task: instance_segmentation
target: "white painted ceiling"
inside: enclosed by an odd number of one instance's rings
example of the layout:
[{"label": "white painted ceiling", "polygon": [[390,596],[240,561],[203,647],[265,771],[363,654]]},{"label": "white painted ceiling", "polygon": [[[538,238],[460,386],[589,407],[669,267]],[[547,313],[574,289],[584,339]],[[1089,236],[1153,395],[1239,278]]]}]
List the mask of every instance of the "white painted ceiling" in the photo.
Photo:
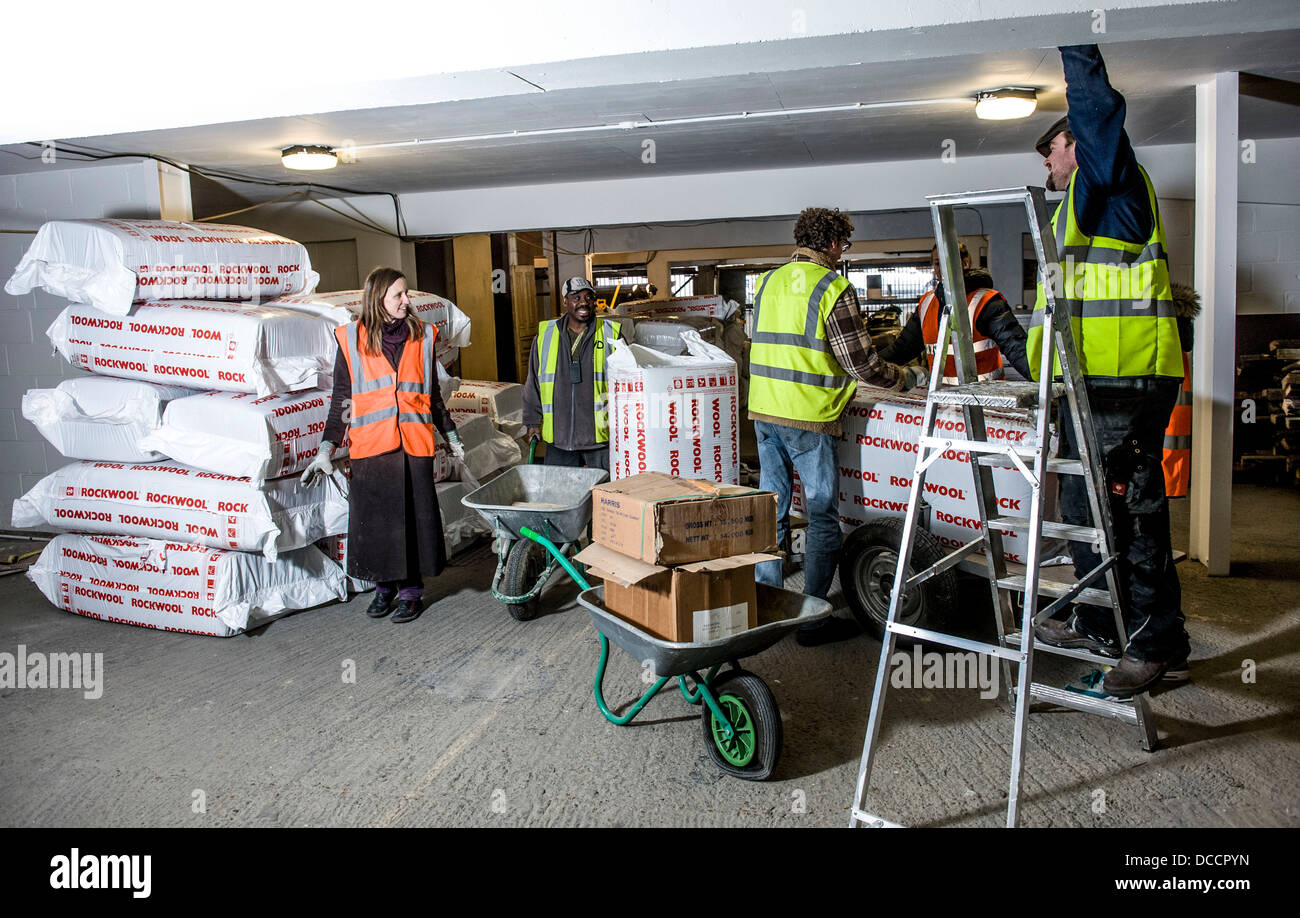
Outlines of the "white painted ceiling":
[{"label": "white painted ceiling", "polygon": [[[1290,0],[1246,0],[1111,11],[1106,34],[1092,35],[1086,17],[1057,15],[843,35],[818,35],[774,41],[534,64],[491,72],[493,87],[479,97],[76,138],[59,146],[117,153],[149,152],[199,166],[225,169],[272,181],[312,180],[363,191],[408,192],[627,177],[814,165],[938,157],[948,139],[959,156],[1023,151],[1066,107],[1057,42],[1101,41],[1112,80],[1129,101],[1128,130],[1136,145],[1191,142],[1194,132],[1194,83],[1218,71],[1243,71],[1263,78],[1242,77],[1241,137],[1300,136],[1300,4]],[[976,91],[1006,85],[1039,87],[1040,110],[1024,121],[986,122],[975,119],[971,103],[783,117],[757,120],[361,151],[357,162],[315,175],[291,173],[279,164],[278,150],[291,143],[360,144],[690,117],[870,102],[969,97]],[[0,148],[0,175],[43,168],[38,146],[11,144]],[[279,197],[285,188],[227,182],[229,189],[251,202]],[[655,163],[642,162],[643,140],[655,140]]]}]

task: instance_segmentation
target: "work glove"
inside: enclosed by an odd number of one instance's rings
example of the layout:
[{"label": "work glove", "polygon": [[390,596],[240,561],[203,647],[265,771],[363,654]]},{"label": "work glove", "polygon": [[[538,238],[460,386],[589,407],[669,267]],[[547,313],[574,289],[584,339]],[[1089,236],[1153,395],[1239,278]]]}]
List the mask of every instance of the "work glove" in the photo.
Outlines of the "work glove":
[{"label": "work glove", "polygon": [[313,487],[333,474],[334,468],[330,459],[330,455],[335,445],[328,441],[322,441],[316,455],[300,477],[300,483],[307,487]]},{"label": "work glove", "polygon": [[904,372],[903,385],[902,392],[910,391],[911,389],[928,385],[929,377],[929,373],[921,367],[916,365],[910,365],[903,368]]},{"label": "work glove", "polygon": [[455,459],[459,461],[463,461],[465,456],[465,449],[462,442],[454,429],[446,433],[449,449]]}]

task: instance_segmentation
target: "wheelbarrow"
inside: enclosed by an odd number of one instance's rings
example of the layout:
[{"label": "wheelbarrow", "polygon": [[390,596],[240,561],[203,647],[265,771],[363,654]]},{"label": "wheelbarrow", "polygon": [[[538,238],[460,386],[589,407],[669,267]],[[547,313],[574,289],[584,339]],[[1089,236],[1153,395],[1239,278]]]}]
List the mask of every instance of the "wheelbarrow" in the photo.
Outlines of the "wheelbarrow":
[{"label": "wheelbarrow", "polygon": [[[531,464],[514,466],[462,498],[463,505],[478,512],[493,530],[497,564],[491,587],[492,597],[505,604],[512,617],[522,622],[535,618],[540,610],[539,596],[562,559],[566,560],[587,532],[592,512],[591,488],[609,478],[604,469],[537,465]],[[555,553],[527,536],[526,531],[540,536]]]}]

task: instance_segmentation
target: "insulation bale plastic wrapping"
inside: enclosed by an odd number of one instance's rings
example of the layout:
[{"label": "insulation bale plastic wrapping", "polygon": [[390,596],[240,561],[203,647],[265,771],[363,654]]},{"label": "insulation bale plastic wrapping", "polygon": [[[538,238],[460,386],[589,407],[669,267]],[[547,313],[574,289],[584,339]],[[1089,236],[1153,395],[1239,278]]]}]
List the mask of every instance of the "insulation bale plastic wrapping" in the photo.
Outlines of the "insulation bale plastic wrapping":
[{"label": "insulation bale plastic wrapping", "polygon": [[695,315],[724,320],[737,316],[740,310],[736,301],[726,299],[720,295],[712,294],[663,300],[635,301],[618,305],[614,311],[617,315],[636,317],[672,316],[679,315]]},{"label": "insulation bale plastic wrapping", "polygon": [[[893,394],[887,401],[859,392],[842,415],[843,433],[838,449],[839,519],[846,534],[872,519],[905,516],[925,406],[924,397]],[[973,472],[966,452],[949,449],[926,470],[923,499],[931,506],[929,532],[942,544],[955,549],[980,536],[981,516],[973,485]],[[1031,488],[1008,459],[1005,465],[991,468],[1000,511],[1009,516],[1029,516]],[[1032,423],[1020,416],[985,410],[988,439],[995,443],[1017,444],[1034,437]],[[959,409],[946,407],[937,413],[935,435],[966,439],[965,426]],[[1026,532],[1002,530],[1007,560],[1022,564],[1028,547]],[[797,480],[791,509],[806,514],[801,482]]]},{"label": "insulation bale plastic wrapping", "polygon": [[256,627],[281,614],[348,598],[342,570],[313,545],[287,553],[271,564],[259,555],[181,543],[117,536],[64,534],[54,537],[26,575],[54,606],[85,617],[158,629],[225,637]]},{"label": "insulation bale plastic wrapping", "polygon": [[149,220],[94,219],[46,222],[40,229],[4,289],[11,295],[22,295],[39,286],[55,295],[90,305],[111,315],[126,316],[134,303],[150,299],[251,300],[312,291],[319,280],[304,245],[263,230],[236,225]]},{"label": "insulation bale plastic wrapping", "polygon": [[[421,320],[434,326],[438,333],[435,345],[435,356],[442,365],[449,366],[458,358],[460,349],[470,345],[471,321],[451,300],[433,294],[412,290],[408,294],[412,309]],[[353,290],[328,293],[301,294],[278,298],[274,304],[311,313],[327,319],[338,326],[360,318],[363,307],[363,290]]]},{"label": "insulation bale plastic wrapping", "polygon": [[311,462],[320,444],[332,400],[332,391],[307,390],[300,392],[260,396],[250,393],[208,392],[172,401],[164,412],[161,426],[143,440],[141,444],[190,467],[240,478],[250,478],[255,483],[300,472]]},{"label": "insulation bale plastic wrapping", "polygon": [[519,437],[523,432],[523,386],[517,383],[461,379],[458,387],[445,402],[450,411],[483,414],[490,417],[500,429],[512,437]]},{"label": "insulation bale plastic wrapping", "polygon": [[[516,439],[498,429],[489,416],[459,411],[453,411],[452,416],[465,451],[465,458],[460,464],[472,480],[480,481],[499,470],[519,464],[523,455]],[[440,449],[443,441],[439,434]]]},{"label": "insulation bale plastic wrapping", "polygon": [[313,388],[332,375],[335,347],[331,323],[318,317],[281,307],[206,303],[195,301],[175,300],[144,303],[130,316],[111,316],[83,303],[68,306],[45,332],[56,350],[73,365],[97,374],[207,390],[250,392],[262,395]]},{"label": "insulation bale plastic wrapping", "polygon": [[163,457],[139,441],[159,427],[166,406],[172,401],[198,394],[194,389],[99,376],[88,376],[63,381],[55,389],[32,389],[22,397],[22,414],[64,456],[71,459],[92,459],[125,462],[151,461]]},{"label": "insulation bale plastic wrapping", "polygon": [[14,527],[119,534],[133,537],[170,539],[219,548],[261,553],[271,562],[280,554],[347,529],[346,478],[338,469],[332,481],[317,487],[303,487],[295,475],[258,485],[250,480],[194,469],[171,461],[142,464],[79,461],[47,475],[13,505]]},{"label": "insulation bale plastic wrapping", "polygon": [[724,484],[739,484],[738,405],[737,367],[723,350],[703,342],[695,332],[684,333],[689,355],[674,358],[636,344],[617,346],[606,362],[610,393],[611,477],[616,480],[650,470],[685,478],[710,480]]},{"label": "insulation bale plastic wrapping", "polygon": [[478,513],[465,507],[461,499],[475,487],[465,482],[456,481],[436,484],[436,490],[443,527],[447,553],[452,554],[464,547],[478,536],[491,534],[491,529]]},{"label": "insulation bale plastic wrapping", "polygon": [[340,534],[320,540],[315,544],[328,558],[338,564],[344,573],[349,593],[367,592],[376,588],[375,582],[354,577],[347,575],[348,545],[348,538],[346,534]]}]

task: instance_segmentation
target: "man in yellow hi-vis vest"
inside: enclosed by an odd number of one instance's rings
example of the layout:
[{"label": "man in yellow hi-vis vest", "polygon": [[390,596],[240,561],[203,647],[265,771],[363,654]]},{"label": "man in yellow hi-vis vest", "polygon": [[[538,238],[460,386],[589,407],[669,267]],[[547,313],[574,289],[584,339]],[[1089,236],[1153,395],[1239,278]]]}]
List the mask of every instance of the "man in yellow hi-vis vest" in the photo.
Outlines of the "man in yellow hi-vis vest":
[{"label": "man in yellow hi-vis vest", "polygon": [[616,339],[622,335],[620,322],[597,317],[595,289],[589,280],[581,276],[568,279],[562,287],[564,315],[541,323],[531,349],[528,378],[523,391],[523,418],[530,440],[542,439],[547,444],[545,463],[551,465],[609,468],[608,400],[605,361]]},{"label": "man in yellow hi-vis vest", "polygon": [[[871,344],[853,286],[834,269],[849,246],[854,224],[839,209],[805,208],[793,228],[797,247],[789,262],[759,277],[755,296],[750,357],[749,418],[755,422],[760,462],[760,487],[778,494],[778,540],[787,546],[794,470],[800,475],[809,521],[804,559],[805,594],[825,598],[832,583],[841,544],[836,456],[841,430],[841,415],[853,396],[858,381],[888,389],[906,390],[927,378],[919,367],[903,368],[881,360]],[[796,638],[803,645],[821,644],[853,636],[859,629],[846,619],[832,617],[800,628]],[[782,587],[782,561],[759,563],[756,573],[757,582]]]},{"label": "man in yellow hi-vis vest", "polygon": [[[1129,643],[1102,683],[1106,694],[1125,699],[1160,682],[1187,679],[1189,644],[1184,625],[1180,587],[1171,552],[1168,508],[1161,462],[1163,437],[1183,376],[1182,354],[1170,287],[1164,234],[1153,184],[1136,159],[1124,126],[1125,100],[1110,84],[1097,46],[1061,47],[1070,114],[1056,122],[1035,144],[1049,172],[1047,188],[1067,193],[1052,220],[1061,263],[1048,271],[1058,306],[1069,313],[1113,515],[1119,587]],[[1066,620],[1042,622],[1035,635],[1046,643],[1118,656],[1112,610],[1078,604]],[[1091,517],[1082,477],[1063,474],[1059,485],[1062,521],[1089,526]],[[1040,282],[1035,321],[1028,334],[1029,364],[1037,379],[1041,366],[1045,296]],[[1100,563],[1100,555],[1090,543],[1070,542],[1077,577],[1083,577]],[[1063,457],[1079,457],[1067,408],[1062,410]]]}]

